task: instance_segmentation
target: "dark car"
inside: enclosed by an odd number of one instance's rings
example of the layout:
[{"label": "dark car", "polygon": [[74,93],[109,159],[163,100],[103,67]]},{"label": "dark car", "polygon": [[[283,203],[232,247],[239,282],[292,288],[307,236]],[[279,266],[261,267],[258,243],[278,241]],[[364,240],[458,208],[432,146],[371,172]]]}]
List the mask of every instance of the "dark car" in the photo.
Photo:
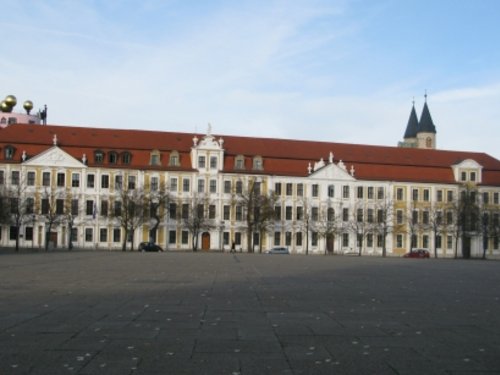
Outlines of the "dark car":
[{"label": "dark car", "polygon": [[289,252],[288,248],[284,247],[274,247],[267,251],[267,254],[289,254]]},{"label": "dark car", "polygon": [[139,244],[139,251],[146,252],[162,252],[163,250],[160,246],[154,243],[148,242],[143,242]]},{"label": "dark car", "polygon": [[428,250],[424,249],[414,249],[408,253],[404,254],[404,257],[407,258],[430,258],[430,254]]}]

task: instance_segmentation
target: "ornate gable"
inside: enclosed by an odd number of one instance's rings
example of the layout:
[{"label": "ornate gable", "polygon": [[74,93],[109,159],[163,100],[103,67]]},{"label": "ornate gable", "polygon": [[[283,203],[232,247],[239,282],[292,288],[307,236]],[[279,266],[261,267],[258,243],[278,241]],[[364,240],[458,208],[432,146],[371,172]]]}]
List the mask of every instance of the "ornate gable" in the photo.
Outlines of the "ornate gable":
[{"label": "ornate gable", "polygon": [[62,167],[69,168],[86,168],[86,165],[81,162],[70,155],[61,149],[57,146],[54,146],[49,149],[31,158],[23,163],[23,165],[30,166]]},{"label": "ornate gable", "polygon": [[337,164],[333,160],[333,155],[331,152],[329,158],[328,164],[322,159],[314,164],[314,169],[310,164],[308,168],[309,174],[309,178],[314,179],[326,179],[330,180],[351,181],[355,181],[354,174],[355,176],[355,170],[353,166],[350,167],[349,172],[341,159]]}]

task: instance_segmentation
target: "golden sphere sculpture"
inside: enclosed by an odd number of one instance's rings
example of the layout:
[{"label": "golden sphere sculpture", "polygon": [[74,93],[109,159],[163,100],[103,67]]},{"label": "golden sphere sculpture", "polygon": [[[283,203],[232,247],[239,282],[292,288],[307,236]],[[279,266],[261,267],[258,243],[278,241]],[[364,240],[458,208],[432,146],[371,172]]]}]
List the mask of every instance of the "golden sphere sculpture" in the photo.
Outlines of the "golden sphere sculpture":
[{"label": "golden sphere sculpture", "polygon": [[5,102],[12,108],[17,104],[17,100],[15,96],[13,95],[9,95],[5,98]]},{"label": "golden sphere sculpture", "polygon": [[5,100],[3,100],[0,104],[0,109],[3,113],[4,112],[8,113],[12,111],[12,107],[11,107],[7,104]]},{"label": "golden sphere sculpture", "polygon": [[27,100],[23,103],[23,107],[26,111],[29,116],[30,112],[33,108],[33,102],[29,100]]}]

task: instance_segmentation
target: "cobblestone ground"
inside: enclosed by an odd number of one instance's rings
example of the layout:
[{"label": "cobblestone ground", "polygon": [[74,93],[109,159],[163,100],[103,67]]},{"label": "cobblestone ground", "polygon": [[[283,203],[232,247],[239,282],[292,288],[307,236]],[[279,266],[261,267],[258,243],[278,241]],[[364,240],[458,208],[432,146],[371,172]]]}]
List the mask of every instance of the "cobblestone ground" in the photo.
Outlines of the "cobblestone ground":
[{"label": "cobblestone ground", "polygon": [[327,256],[295,256],[247,254],[88,252],[65,252],[0,255],[0,374],[131,374],[476,374],[500,373],[500,261],[431,260]]}]

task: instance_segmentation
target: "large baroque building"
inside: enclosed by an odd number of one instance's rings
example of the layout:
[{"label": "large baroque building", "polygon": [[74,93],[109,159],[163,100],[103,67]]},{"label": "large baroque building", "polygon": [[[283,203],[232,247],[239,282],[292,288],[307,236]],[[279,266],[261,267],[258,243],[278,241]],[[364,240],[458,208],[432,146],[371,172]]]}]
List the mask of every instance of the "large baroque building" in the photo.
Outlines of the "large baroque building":
[{"label": "large baroque building", "polygon": [[[500,183],[500,161],[486,153],[436,150],[436,131],[426,102],[419,122],[413,106],[401,147],[387,147],[339,143],[220,135],[212,134],[210,124],[205,134],[30,124],[11,124],[0,130],[0,187],[7,198],[14,190],[17,202],[26,202],[18,224],[14,219],[3,220],[0,229],[0,247],[14,247],[17,239],[22,247],[67,246],[71,243],[78,248],[121,249],[126,242],[136,248],[140,242],[151,240],[172,251],[192,248],[194,241],[201,250],[227,250],[233,245],[237,251],[253,251],[274,246],[287,246],[292,253],[348,253],[401,255],[413,248],[426,248],[440,256],[461,255],[464,247],[474,255],[481,255],[485,246],[487,255],[500,254],[497,230],[498,226]],[[160,190],[169,197],[154,215],[147,215],[127,238],[120,217],[124,189],[143,192],[145,198]],[[250,210],[249,200],[254,192],[272,199],[272,215],[266,215],[264,226],[259,226],[255,201]],[[457,224],[463,214],[459,207],[462,198],[470,193],[473,197],[475,223],[460,232]],[[203,225],[195,232],[186,219],[200,211],[192,210],[193,205],[202,207]]]}]

